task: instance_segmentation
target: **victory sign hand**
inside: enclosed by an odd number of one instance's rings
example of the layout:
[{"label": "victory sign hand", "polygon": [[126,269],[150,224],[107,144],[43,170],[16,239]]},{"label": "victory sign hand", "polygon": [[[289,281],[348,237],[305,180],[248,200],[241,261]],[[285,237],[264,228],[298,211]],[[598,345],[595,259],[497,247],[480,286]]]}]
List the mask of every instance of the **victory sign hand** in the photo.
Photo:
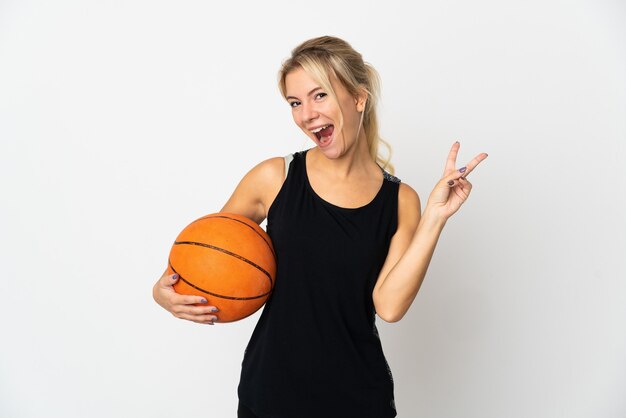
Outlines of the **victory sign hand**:
[{"label": "victory sign hand", "polygon": [[428,212],[440,219],[446,220],[456,212],[468,197],[472,189],[472,185],[466,178],[480,162],[487,158],[488,154],[484,153],[479,154],[464,167],[456,169],[456,160],[460,146],[458,141],[453,144],[448,156],[445,166],[443,176],[430,194],[424,213]]}]

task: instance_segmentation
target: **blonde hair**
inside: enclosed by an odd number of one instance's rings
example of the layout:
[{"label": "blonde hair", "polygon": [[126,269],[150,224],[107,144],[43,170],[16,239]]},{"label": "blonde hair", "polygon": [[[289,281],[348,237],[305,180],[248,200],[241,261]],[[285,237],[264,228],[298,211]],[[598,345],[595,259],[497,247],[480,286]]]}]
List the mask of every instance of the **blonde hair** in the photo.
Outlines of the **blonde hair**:
[{"label": "blonde hair", "polygon": [[[278,75],[279,88],[283,97],[287,98],[286,87],[286,76],[292,71],[300,67],[315,80],[337,101],[337,97],[330,81],[331,74],[335,76],[352,96],[356,96],[364,90],[367,94],[367,99],[363,113],[363,127],[366,137],[371,157],[384,169],[394,175],[394,166],[390,163],[391,155],[391,146],[380,137],[376,109],[380,92],[380,77],[372,65],[363,61],[362,55],[353,49],[350,44],[343,40],[332,36],[322,36],[305,41],[292,50],[291,57],[284,61]],[[387,148],[388,154],[386,158],[379,154],[381,144]]]}]

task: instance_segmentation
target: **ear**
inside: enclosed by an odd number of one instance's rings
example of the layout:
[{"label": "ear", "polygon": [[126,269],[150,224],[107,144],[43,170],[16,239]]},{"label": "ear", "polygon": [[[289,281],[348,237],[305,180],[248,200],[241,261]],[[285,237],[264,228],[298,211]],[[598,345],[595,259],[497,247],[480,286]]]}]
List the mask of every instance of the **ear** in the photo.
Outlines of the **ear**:
[{"label": "ear", "polygon": [[365,109],[366,104],[368,96],[368,95],[365,89],[361,88],[360,87],[359,92],[355,98],[355,102],[357,111],[362,113]]}]

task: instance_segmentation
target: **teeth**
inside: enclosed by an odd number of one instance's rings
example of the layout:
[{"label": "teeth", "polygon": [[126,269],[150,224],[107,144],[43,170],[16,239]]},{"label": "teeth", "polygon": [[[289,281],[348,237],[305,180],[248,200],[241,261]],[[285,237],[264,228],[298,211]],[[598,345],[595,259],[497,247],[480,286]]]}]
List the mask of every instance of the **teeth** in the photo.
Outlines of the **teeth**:
[{"label": "teeth", "polygon": [[311,132],[316,133],[320,132],[321,130],[326,128],[327,127],[331,125],[329,124],[324,126],[323,126],[311,131]]}]

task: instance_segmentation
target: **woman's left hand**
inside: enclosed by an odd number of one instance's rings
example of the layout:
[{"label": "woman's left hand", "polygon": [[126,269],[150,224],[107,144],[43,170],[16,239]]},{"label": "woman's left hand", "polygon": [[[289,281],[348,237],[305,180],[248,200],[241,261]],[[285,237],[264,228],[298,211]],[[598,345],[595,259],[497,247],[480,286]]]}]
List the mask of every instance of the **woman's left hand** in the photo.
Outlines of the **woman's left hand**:
[{"label": "woman's left hand", "polygon": [[464,167],[456,170],[456,160],[460,146],[458,141],[453,144],[448,156],[445,167],[443,176],[430,194],[424,213],[428,213],[433,216],[445,221],[455,213],[465,201],[468,197],[472,188],[472,184],[465,178],[472,172],[476,166],[488,156],[486,153],[479,154]]}]

